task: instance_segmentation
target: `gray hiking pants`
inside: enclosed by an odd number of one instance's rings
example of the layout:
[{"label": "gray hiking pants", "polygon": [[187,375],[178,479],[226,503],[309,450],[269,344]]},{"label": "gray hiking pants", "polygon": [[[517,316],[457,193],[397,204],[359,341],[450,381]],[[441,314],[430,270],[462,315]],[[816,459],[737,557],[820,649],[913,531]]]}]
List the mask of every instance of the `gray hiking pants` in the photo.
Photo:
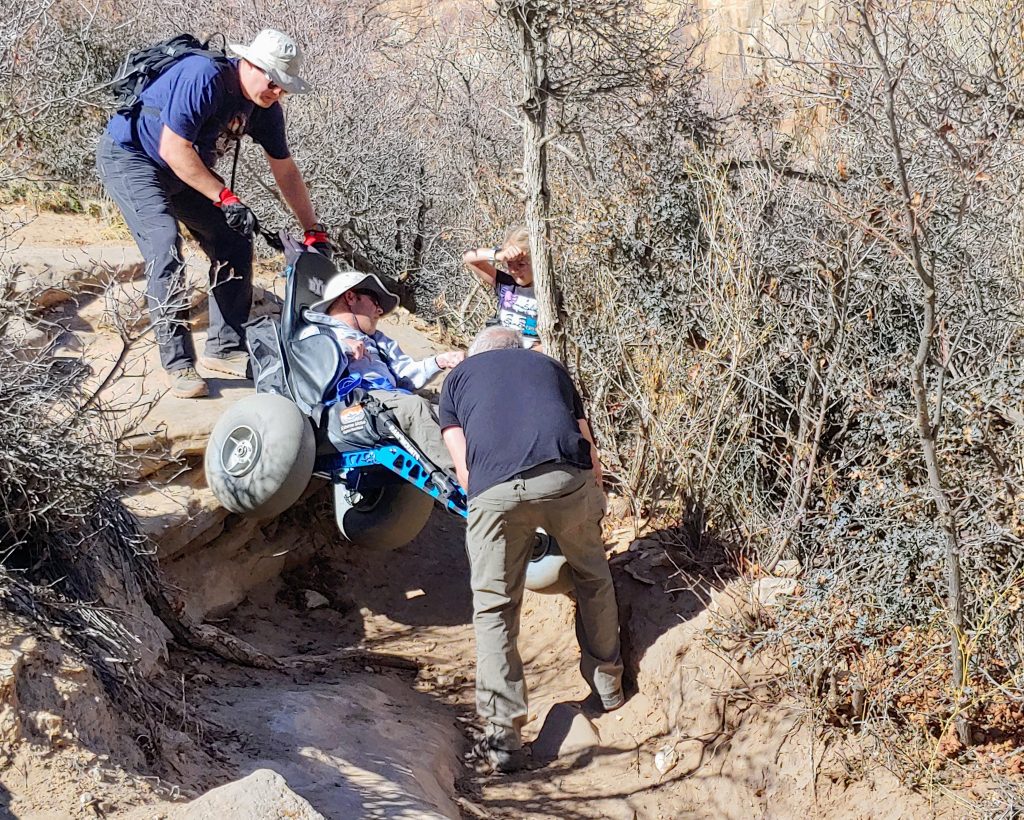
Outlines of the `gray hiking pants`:
[{"label": "gray hiking pants", "polygon": [[189,295],[186,290],[181,236],[177,225],[180,219],[210,260],[209,330],[205,350],[207,356],[221,357],[244,349],[244,324],[249,318],[252,295],[252,240],[229,228],[222,213],[210,200],[152,161],[146,154],[122,148],[105,131],[97,149],[97,170],[105,188],[122,213],[144,259],[148,281],[147,300],[164,370],[174,371],[195,363],[195,351],[189,328]]},{"label": "gray hiking pants", "polygon": [[476,702],[493,746],[511,751],[521,747],[521,729],[527,717],[527,692],[522,661],[517,644],[525,580],[535,529],[541,527],[555,537],[571,569],[577,599],[576,632],[581,652],[580,667],[583,677],[603,702],[614,703],[621,695],[622,664],[620,654],[617,607],[612,579],[604,550],[600,526],[606,503],[590,472],[562,464],[546,464],[487,490],[470,500],[467,535],[477,649]]},{"label": "gray hiking pants", "polygon": [[435,409],[427,399],[421,396],[397,391],[373,390],[369,393],[379,399],[384,406],[393,411],[398,423],[409,437],[433,463],[454,475],[455,470],[454,463],[448,450],[443,441]]}]

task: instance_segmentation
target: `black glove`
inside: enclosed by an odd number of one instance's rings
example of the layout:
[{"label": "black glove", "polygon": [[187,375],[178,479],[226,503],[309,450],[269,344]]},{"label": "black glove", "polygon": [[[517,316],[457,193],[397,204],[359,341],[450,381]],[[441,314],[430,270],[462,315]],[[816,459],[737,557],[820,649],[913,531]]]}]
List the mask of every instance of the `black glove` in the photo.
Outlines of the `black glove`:
[{"label": "black glove", "polygon": [[257,224],[257,220],[250,208],[240,201],[238,197],[228,188],[224,188],[221,192],[220,197],[214,204],[221,208],[227,223],[233,230],[247,237],[253,237]]}]

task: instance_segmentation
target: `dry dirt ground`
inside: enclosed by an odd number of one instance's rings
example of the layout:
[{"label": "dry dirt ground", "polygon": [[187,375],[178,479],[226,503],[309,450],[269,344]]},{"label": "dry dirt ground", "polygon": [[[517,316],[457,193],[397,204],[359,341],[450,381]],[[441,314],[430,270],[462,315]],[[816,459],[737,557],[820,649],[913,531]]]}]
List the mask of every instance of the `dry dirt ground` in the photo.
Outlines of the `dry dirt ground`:
[{"label": "dry dirt ground", "polygon": [[[474,732],[473,695],[474,652],[463,523],[438,509],[419,538],[396,552],[358,551],[335,535],[329,502],[320,494],[284,516],[267,537],[283,548],[307,542],[314,558],[255,589],[217,625],[288,663],[288,672],[252,669],[173,649],[159,678],[176,705],[161,733],[161,761],[144,759],[145,738],[128,738],[88,672],[59,654],[53,641],[0,630],[0,694],[17,705],[17,725],[0,727],[13,742],[0,756],[0,817],[177,817],[186,800],[260,769],[276,770],[314,810],[329,818],[384,817],[693,818],[918,818],[958,815],[946,803],[908,789],[866,757],[863,743],[813,728],[797,704],[766,701],[767,683],[780,672],[780,659],[750,657],[744,647],[715,646],[705,636],[716,620],[761,607],[791,587],[786,579],[713,582],[681,572],[657,538],[634,540],[629,530],[608,531],[620,605],[625,656],[635,692],[625,707],[613,714],[587,717],[578,704],[588,692],[578,674],[571,598],[527,594],[521,638],[532,702],[526,739],[534,743],[533,767],[513,776],[488,775],[462,759]],[[102,240],[100,224],[48,216],[20,234],[24,245]],[[230,568],[210,566],[207,583]]]}]

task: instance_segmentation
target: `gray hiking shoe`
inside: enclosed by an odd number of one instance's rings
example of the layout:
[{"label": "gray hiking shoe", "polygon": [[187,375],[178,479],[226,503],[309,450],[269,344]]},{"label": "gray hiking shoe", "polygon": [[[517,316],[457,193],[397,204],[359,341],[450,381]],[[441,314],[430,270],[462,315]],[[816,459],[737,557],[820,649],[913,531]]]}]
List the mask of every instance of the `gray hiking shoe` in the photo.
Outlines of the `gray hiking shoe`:
[{"label": "gray hiking shoe", "polygon": [[523,748],[512,750],[501,749],[492,745],[487,738],[481,738],[472,748],[467,757],[468,761],[483,763],[490,767],[494,771],[507,774],[519,771],[527,767],[529,761],[527,749]]},{"label": "gray hiking shoe", "polygon": [[591,717],[595,717],[604,713],[613,712],[625,705],[627,699],[622,689],[620,688],[614,693],[607,696],[603,696],[593,691],[583,700],[579,704],[584,714]]},{"label": "gray hiking shoe", "polygon": [[207,383],[199,374],[193,365],[181,369],[167,372],[166,375],[172,395],[181,398],[198,398],[208,396],[209,392]]},{"label": "gray hiking shoe", "polygon": [[249,358],[246,352],[239,351],[223,356],[202,355],[199,359],[199,364],[206,369],[214,372],[231,376],[241,379],[248,378],[247,371]]}]

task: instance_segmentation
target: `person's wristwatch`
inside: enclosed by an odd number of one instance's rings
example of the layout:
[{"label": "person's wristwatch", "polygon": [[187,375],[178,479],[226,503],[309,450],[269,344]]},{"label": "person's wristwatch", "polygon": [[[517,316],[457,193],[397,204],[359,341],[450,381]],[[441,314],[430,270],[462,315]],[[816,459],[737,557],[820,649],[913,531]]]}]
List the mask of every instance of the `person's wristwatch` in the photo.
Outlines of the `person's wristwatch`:
[{"label": "person's wristwatch", "polygon": [[501,249],[496,247],[488,249],[488,260],[493,267],[496,264],[497,260],[496,258]]}]

